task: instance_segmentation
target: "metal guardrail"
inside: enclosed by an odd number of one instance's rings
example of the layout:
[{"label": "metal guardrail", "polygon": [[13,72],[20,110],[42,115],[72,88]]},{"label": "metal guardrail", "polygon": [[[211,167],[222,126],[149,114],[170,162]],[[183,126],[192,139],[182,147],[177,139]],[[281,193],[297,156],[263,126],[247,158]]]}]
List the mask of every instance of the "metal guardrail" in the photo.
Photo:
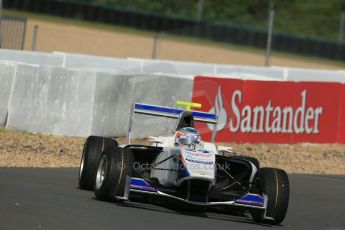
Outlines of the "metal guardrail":
[{"label": "metal guardrail", "polygon": [[0,30],[0,48],[10,49],[14,49],[23,50],[24,48],[26,29],[27,23],[27,19],[22,17],[7,16],[3,16],[1,19]]}]

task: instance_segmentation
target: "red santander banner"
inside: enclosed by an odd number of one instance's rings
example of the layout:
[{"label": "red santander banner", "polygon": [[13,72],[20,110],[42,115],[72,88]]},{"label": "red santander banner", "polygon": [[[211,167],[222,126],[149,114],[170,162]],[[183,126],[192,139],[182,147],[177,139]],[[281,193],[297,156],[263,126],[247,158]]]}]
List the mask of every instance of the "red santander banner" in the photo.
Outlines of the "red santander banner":
[{"label": "red santander banner", "polygon": [[[193,97],[192,101],[202,104],[202,111],[206,111],[217,113],[219,117],[217,128],[216,142],[240,142],[257,143],[261,142],[272,143],[295,143],[300,142],[323,143],[345,143],[345,103],[345,84],[337,83],[313,82],[293,82],[245,80],[197,76],[194,80]],[[197,124],[197,128],[201,131],[204,139],[211,140],[213,125],[201,124]]]}]

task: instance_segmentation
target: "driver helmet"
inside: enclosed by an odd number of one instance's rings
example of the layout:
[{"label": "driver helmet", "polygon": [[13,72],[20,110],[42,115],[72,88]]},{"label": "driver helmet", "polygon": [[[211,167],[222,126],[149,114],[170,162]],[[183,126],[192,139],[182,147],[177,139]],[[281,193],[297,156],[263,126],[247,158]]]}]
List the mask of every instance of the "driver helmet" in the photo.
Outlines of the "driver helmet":
[{"label": "driver helmet", "polygon": [[194,148],[201,143],[200,134],[197,130],[191,127],[185,127],[175,132],[175,146],[181,147]]}]

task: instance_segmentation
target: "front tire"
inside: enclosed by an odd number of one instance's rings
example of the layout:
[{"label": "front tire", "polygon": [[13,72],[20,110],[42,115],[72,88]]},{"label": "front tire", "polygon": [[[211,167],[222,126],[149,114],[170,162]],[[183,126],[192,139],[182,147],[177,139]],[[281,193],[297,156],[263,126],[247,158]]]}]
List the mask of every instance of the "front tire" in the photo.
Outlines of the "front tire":
[{"label": "front tire", "polygon": [[110,147],[105,150],[102,154],[100,158],[98,163],[97,170],[94,180],[94,189],[95,195],[98,200],[107,201],[114,201],[115,196],[124,196],[125,189],[127,176],[129,177],[132,176],[133,166],[134,157],[132,152],[119,147],[114,148]]},{"label": "front tire", "polygon": [[79,173],[79,179],[78,183],[80,188],[86,190],[92,190],[94,186],[94,178],[98,161],[100,156],[104,150],[106,148],[110,146],[116,147],[119,144],[115,140],[108,138],[96,136],[89,136],[86,140],[84,146],[80,164]]},{"label": "front tire", "polygon": [[281,223],[284,219],[288,208],[289,198],[289,181],[288,176],[284,170],[273,168],[260,168],[255,177],[254,182],[253,190],[252,192],[267,196],[268,200],[266,212],[266,217],[269,217],[264,219],[264,211],[260,210],[251,210],[251,214],[255,222],[277,225]]}]

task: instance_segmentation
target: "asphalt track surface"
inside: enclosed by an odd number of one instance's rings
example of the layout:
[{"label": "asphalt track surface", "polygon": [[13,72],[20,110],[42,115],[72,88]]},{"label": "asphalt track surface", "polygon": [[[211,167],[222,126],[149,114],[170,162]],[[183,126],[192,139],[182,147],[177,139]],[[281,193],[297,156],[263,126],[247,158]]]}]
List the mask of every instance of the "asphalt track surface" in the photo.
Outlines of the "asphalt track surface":
[{"label": "asphalt track surface", "polygon": [[289,210],[286,218],[281,226],[258,225],[245,216],[238,216],[216,213],[182,213],[165,208],[148,204],[130,203],[123,205],[112,203],[102,202],[95,200],[93,192],[78,190],[77,185],[77,178],[78,170],[74,168],[64,169],[0,168],[0,229],[23,229],[27,230],[34,229],[67,229],[96,229],[124,229],[157,229],[161,230],[170,229],[178,230],[183,229],[213,230],[218,229],[306,229],[345,230],[345,177],[298,175],[290,175],[290,185],[291,189]]}]

